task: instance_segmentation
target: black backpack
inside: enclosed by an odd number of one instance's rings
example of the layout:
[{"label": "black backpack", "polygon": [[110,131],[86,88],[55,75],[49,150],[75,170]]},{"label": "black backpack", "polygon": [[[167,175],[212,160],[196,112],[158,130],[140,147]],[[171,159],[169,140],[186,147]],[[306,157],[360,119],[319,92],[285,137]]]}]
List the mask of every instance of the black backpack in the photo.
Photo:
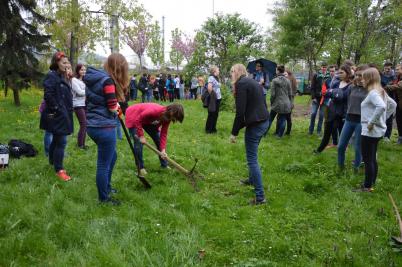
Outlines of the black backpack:
[{"label": "black backpack", "polygon": [[170,79],[169,88],[170,89],[175,89],[175,84],[173,79],[174,78]]},{"label": "black backpack", "polygon": [[10,140],[8,144],[9,148],[9,152],[11,157],[19,159],[21,156],[32,157],[36,156],[38,153],[38,152],[34,147],[32,144],[29,144],[24,142],[20,140],[16,140],[12,139],[14,140]]}]

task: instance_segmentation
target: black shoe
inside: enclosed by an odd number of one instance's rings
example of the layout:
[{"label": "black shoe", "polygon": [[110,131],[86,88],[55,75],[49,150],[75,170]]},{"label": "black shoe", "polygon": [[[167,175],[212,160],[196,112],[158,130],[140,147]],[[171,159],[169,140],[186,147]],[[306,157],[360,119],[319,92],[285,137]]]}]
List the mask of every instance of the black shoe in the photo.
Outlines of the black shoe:
[{"label": "black shoe", "polygon": [[313,154],[317,155],[321,153],[317,150],[313,150]]},{"label": "black shoe", "polygon": [[239,181],[241,185],[250,186],[254,185],[250,182],[249,178],[245,178],[247,179],[242,179]]},{"label": "black shoe", "polygon": [[265,198],[261,200],[253,199],[249,201],[249,204],[254,206],[255,205],[259,205],[266,204],[266,202],[267,202]]},{"label": "black shoe", "polygon": [[114,206],[118,206],[122,204],[121,203],[119,200],[113,198],[109,198],[103,201],[100,201],[101,204],[109,204]]}]

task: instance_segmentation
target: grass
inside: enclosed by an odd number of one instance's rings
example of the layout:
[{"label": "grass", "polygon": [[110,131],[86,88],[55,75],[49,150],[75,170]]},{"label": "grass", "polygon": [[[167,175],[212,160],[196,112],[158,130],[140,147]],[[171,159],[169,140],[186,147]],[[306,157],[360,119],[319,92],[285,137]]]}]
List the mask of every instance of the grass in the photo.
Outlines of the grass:
[{"label": "grass", "polygon": [[[338,172],[336,166],[336,149],[329,149],[317,157],[311,152],[319,143],[319,137],[306,135],[309,120],[303,117],[296,118],[292,135],[279,140],[270,135],[261,142],[259,156],[268,203],[264,206],[250,207],[246,202],[254,196],[251,188],[240,186],[238,180],[247,176],[243,137],[243,130],[236,145],[228,142],[234,114],[229,112],[221,112],[218,123],[218,135],[205,135],[203,131],[206,115],[200,102],[184,101],[186,116],[183,124],[175,124],[170,128],[167,153],[189,169],[195,158],[199,159],[198,170],[207,178],[200,183],[200,192],[195,192],[183,176],[172,170],[160,170],[157,157],[145,149],[145,162],[153,188],[147,192],[136,179],[132,155],[125,140],[118,142],[118,159],[113,175],[113,185],[119,190],[118,197],[124,204],[119,207],[98,205],[95,181],[96,159],[96,145],[88,139],[89,151],[81,151],[76,148],[76,136],[69,137],[65,166],[74,179],[67,183],[57,180],[44,155],[42,142],[43,132],[39,130],[39,116],[37,109],[42,97],[42,91],[32,90],[22,92],[22,107],[13,107],[11,96],[0,98],[0,143],[6,143],[13,138],[23,139],[39,149],[38,157],[12,160],[8,169],[0,172],[0,266],[402,266],[402,254],[393,251],[389,243],[390,235],[398,235],[397,225],[387,193],[392,193],[398,206],[402,208],[402,147],[395,145],[395,136],[391,144],[381,143],[379,150],[379,175],[377,187],[374,194],[354,193],[350,189],[363,180],[363,174],[353,175],[350,165],[344,173]],[[308,98],[297,97],[298,107],[306,107]],[[352,150],[347,153],[347,162],[352,162]],[[205,251],[205,257],[198,256],[200,249]]]}]

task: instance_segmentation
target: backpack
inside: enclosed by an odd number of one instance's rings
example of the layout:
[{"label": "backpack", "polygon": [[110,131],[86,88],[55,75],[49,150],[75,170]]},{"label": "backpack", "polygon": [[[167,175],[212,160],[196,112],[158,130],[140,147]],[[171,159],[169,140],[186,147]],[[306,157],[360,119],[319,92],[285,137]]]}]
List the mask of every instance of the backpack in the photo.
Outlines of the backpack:
[{"label": "backpack", "polygon": [[175,89],[175,84],[173,79],[170,79],[169,85],[169,89]]},{"label": "backpack", "polygon": [[16,140],[12,139],[14,140],[10,140],[8,144],[9,148],[9,152],[11,157],[19,159],[21,156],[32,157],[36,156],[38,152],[34,147],[32,144],[29,144],[24,142],[20,140]]}]

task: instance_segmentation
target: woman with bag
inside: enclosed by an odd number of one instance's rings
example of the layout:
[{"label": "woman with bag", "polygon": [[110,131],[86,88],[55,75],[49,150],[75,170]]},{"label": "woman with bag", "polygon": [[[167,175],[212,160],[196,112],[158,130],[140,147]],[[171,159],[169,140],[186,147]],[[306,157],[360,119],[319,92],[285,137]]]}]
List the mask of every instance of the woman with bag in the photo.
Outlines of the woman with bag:
[{"label": "woman with bag", "polygon": [[64,152],[67,141],[67,136],[73,132],[73,118],[72,114],[73,110],[73,104],[70,84],[66,79],[66,72],[70,64],[67,58],[63,52],[56,52],[51,59],[50,71],[46,76],[43,83],[44,89],[44,98],[46,106],[44,110],[41,114],[40,128],[45,130],[53,135],[53,137],[49,149],[49,163],[53,165],[57,176],[64,181],[68,181],[72,178],[67,173],[63,166]]},{"label": "woman with bag", "polygon": [[212,109],[208,109],[208,116],[206,121],[205,130],[207,134],[211,134],[217,132],[216,126],[219,113],[220,104],[222,96],[220,87],[221,87],[218,76],[219,76],[219,68],[213,65],[210,69],[210,75],[208,79],[207,88],[208,93],[211,95],[212,91],[216,94],[216,98],[213,99],[214,103],[210,103],[208,104],[214,106],[214,108]]}]

